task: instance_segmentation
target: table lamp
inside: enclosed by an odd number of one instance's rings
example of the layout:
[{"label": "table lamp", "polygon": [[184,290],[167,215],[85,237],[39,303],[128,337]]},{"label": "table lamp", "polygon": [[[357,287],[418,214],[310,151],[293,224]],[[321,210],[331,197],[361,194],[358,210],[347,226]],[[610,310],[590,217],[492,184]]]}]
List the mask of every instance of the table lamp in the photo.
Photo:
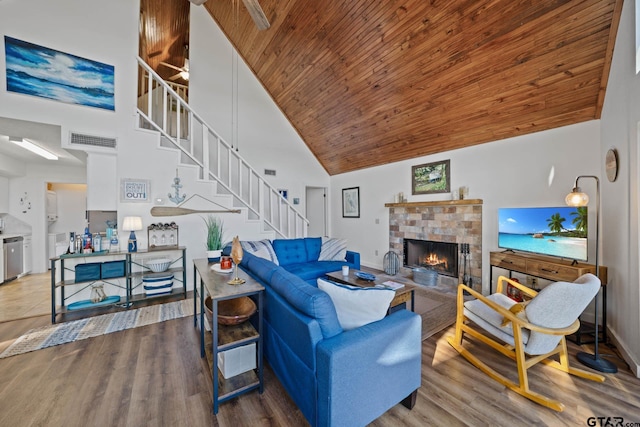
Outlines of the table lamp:
[{"label": "table lamp", "polygon": [[142,218],[138,216],[126,216],[123,221],[123,225],[122,229],[125,231],[131,231],[128,241],[128,252],[137,252],[137,241],[135,231],[142,230]]}]

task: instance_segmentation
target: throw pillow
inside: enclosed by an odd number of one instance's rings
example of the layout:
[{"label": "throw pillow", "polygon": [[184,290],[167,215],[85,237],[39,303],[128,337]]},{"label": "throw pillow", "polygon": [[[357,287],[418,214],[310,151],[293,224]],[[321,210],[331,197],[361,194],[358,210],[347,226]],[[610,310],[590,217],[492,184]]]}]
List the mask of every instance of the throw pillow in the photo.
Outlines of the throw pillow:
[{"label": "throw pillow", "polygon": [[[516,303],[509,308],[509,311],[513,314],[515,314],[517,318],[522,319],[520,320],[528,321],[525,310],[525,307],[528,302],[528,301],[524,302]],[[505,317],[504,316],[501,326],[503,327],[507,326],[510,322],[510,320]]]},{"label": "throw pillow", "polygon": [[346,239],[330,238],[323,237],[322,242],[320,254],[318,258],[319,261],[343,261],[346,259],[347,243]]},{"label": "throw pillow", "polygon": [[329,295],[335,307],[339,322],[344,330],[350,330],[384,318],[392,300],[395,295],[395,291],[389,289],[375,288],[365,288],[343,284],[340,284],[319,278],[317,281],[318,287]]},{"label": "throw pillow", "polygon": [[278,259],[269,240],[265,239],[260,241],[242,241],[241,243],[243,250],[256,256],[267,260],[272,262],[277,265],[279,265]]}]

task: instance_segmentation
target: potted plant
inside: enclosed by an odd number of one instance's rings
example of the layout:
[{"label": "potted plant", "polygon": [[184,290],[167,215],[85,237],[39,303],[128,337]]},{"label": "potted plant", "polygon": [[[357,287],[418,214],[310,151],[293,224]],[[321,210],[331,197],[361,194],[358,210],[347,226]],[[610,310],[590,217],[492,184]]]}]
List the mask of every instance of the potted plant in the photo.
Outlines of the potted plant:
[{"label": "potted plant", "polygon": [[222,252],[223,236],[223,222],[220,218],[210,215],[205,219],[204,219],[207,229],[207,237],[206,241],[207,257],[210,262],[215,261],[219,261]]}]

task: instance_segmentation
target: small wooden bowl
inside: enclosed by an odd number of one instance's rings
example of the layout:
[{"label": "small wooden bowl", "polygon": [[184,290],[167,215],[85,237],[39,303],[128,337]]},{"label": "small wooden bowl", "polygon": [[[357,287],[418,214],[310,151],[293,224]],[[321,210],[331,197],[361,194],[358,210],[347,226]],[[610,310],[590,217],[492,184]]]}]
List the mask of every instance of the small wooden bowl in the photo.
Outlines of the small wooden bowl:
[{"label": "small wooden bowl", "polygon": [[[248,297],[241,297],[239,298],[219,301],[218,306],[218,323],[222,325],[234,325],[242,323],[249,319],[257,310],[255,303]],[[212,302],[210,297],[205,298],[205,306],[208,315],[212,317]]]}]

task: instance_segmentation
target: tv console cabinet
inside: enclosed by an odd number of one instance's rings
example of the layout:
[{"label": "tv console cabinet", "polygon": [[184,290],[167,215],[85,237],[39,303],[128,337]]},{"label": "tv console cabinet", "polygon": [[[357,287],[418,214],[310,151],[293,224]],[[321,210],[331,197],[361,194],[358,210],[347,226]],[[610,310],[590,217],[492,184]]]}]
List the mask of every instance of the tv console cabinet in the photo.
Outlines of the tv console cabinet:
[{"label": "tv console cabinet", "polygon": [[[594,264],[583,263],[531,254],[526,254],[509,251],[501,251],[497,252],[490,252],[490,267],[489,294],[493,293],[493,271],[494,267],[504,269],[509,271],[509,279],[512,275],[512,271],[535,277],[553,281],[565,281],[572,282],[582,275],[588,273],[595,274],[596,269]],[[602,330],[602,342],[607,343],[606,299],[607,285],[607,266],[599,266],[602,289],[602,321],[603,325]],[[591,332],[580,330],[575,341],[579,344],[586,343],[579,338],[583,334]]]}]

